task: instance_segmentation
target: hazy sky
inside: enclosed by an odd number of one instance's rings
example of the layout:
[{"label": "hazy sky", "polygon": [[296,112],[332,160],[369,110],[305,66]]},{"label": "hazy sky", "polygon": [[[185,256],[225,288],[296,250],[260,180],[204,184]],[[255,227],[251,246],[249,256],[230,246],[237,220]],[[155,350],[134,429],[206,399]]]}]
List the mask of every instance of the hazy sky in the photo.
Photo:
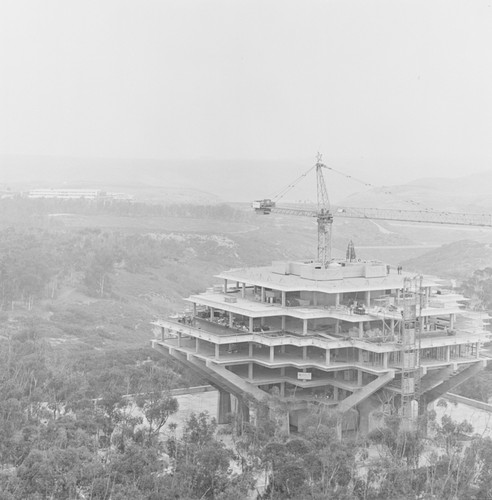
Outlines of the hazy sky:
[{"label": "hazy sky", "polygon": [[45,155],[85,157],[180,159],[290,159],[308,167],[320,149],[327,158],[367,178],[378,168],[393,178],[397,173],[406,179],[427,175],[462,175],[492,168],[492,0],[444,0],[440,1],[354,0],[322,1],[146,0],[0,0],[0,155]]}]

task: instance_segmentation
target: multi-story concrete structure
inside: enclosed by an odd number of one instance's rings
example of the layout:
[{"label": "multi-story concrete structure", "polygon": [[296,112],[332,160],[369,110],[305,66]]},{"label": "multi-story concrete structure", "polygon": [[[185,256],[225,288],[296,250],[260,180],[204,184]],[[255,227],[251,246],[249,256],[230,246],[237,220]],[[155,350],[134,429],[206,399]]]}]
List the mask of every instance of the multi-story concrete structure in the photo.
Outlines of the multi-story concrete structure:
[{"label": "multi-story concrete structure", "polygon": [[482,324],[471,321],[463,312],[463,296],[439,290],[438,282],[428,278],[417,278],[378,262],[346,261],[333,262],[326,268],[314,262],[275,262],[269,267],[235,269],[218,275],[224,283],[187,299],[191,303],[192,311],[176,319],[161,320],[154,323],[159,329],[153,346],[185,364],[220,389],[219,420],[231,409],[231,393],[238,409],[247,412],[244,402],[252,398],[270,403],[281,401],[287,402],[283,421],[286,430],[299,428],[313,404],[337,408],[344,416],[345,428],[366,432],[378,424],[385,411],[397,412],[410,420],[430,402],[482,369],[488,359],[480,350],[488,336]]}]

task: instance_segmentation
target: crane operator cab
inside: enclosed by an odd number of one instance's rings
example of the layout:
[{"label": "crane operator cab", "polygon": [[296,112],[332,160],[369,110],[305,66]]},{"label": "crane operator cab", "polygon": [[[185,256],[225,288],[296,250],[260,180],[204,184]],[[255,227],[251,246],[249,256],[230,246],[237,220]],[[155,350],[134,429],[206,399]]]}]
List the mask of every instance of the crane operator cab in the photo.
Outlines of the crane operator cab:
[{"label": "crane operator cab", "polygon": [[252,202],[252,207],[255,211],[256,213],[269,214],[270,214],[273,208],[275,208],[275,202],[270,199],[265,199],[261,200],[257,200]]}]

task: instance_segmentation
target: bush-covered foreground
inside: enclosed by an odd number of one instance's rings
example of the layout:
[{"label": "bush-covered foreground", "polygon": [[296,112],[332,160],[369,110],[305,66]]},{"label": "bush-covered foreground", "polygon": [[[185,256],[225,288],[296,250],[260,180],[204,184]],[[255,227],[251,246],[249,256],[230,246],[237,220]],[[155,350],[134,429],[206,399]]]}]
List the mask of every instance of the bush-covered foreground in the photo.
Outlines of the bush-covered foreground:
[{"label": "bush-covered foreground", "polygon": [[337,415],[320,412],[315,408],[303,432],[289,436],[283,435],[273,413],[257,407],[255,425],[236,419],[218,432],[216,422],[206,414],[192,415],[179,432],[166,421],[177,409],[177,402],[169,390],[183,384],[183,376],[161,360],[144,350],[98,357],[65,359],[47,342],[28,328],[4,341],[0,356],[0,499],[15,499],[198,499],[211,498],[223,500],[248,498],[271,499],[478,499],[491,498],[492,476],[489,465],[492,459],[492,440],[473,435],[473,428],[466,422],[459,424],[446,417],[439,422],[427,415],[428,439],[418,432],[405,434],[398,430],[399,418],[386,417],[387,426],[364,439],[349,436],[340,441],[337,434]]}]

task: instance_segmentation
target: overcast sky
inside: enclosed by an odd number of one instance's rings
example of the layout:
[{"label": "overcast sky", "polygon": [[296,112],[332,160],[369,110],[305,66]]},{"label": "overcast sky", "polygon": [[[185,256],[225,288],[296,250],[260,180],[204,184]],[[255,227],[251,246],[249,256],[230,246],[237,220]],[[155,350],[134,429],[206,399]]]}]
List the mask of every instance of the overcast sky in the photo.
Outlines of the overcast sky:
[{"label": "overcast sky", "polygon": [[393,180],[398,175],[404,180],[426,175],[460,175],[492,169],[492,0],[433,1],[359,0],[318,1],[150,0],[0,0],[0,155],[35,155],[89,157],[173,159],[288,159],[308,168],[319,149],[330,160],[367,179],[378,169]]}]

